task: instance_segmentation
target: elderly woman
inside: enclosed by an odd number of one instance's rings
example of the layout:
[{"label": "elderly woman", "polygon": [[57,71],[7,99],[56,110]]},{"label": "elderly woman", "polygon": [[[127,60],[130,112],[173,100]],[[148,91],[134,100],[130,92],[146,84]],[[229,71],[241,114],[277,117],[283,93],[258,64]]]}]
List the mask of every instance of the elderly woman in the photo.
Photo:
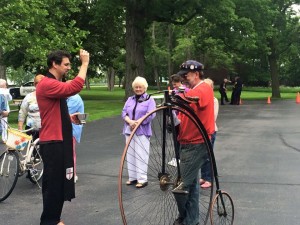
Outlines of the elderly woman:
[{"label": "elderly woman", "polygon": [[[26,120],[25,130],[32,128],[34,129],[32,130],[27,132],[28,135],[32,135],[34,140],[38,138],[39,136],[39,130],[41,127],[41,121],[39,109],[37,102],[36,95],[36,91],[33,91],[25,96],[20,107],[18,118],[18,128],[19,130],[23,130],[23,126]],[[40,74],[34,77],[34,85],[37,86],[37,85],[40,81],[45,76]]]},{"label": "elderly woman", "polygon": [[[152,134],[151,127],[151,122],[154,117],[154,115],[143,122],[140,126],[136,131],[130,143],[130,147],[127,153],[127,159],[129,179],[125,184],[130,185],[136,184],[136,188],[142,188],[148,185],[147,174],[150,143],[150,138]],[[132,84],[132,87],[135,94],[127,99],[127,100],[122,111],[122,117],[125,123],[124,124],[123,133],[126,139],[126,143],[127,143],[132,130],[136,127],[140,120],[148,113],[156,108],[156,105],[154,99],[150,98],[147,101],[147,96],[146,92],[148,85],[146,79],[138,76],[135,79]],[[144,99],[145,101],[138,101]]]}]

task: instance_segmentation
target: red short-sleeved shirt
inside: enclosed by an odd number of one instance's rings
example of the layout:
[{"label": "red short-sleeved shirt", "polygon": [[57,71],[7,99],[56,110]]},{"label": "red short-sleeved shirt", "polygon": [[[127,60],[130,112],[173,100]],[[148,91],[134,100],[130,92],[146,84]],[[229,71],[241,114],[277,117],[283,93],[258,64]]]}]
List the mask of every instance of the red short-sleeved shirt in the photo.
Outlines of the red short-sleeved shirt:
[{"label": "red short-sleeved shirt", "polygon": [[[203,124],[209,136],[214,133],[215,129],[214,112],[214,94],[212,88],[207,84],[202,81],[201,83],[194,88],[189,90],[185,95],[188,96],[199,96],[199,99],[198,103],[190,105],[193,109],[200,120]],[[181,122],[179,131],[178,140],[180,144],[199,143],[203,143],[204,139],[192,121],[180,112],[178,116]]]}]

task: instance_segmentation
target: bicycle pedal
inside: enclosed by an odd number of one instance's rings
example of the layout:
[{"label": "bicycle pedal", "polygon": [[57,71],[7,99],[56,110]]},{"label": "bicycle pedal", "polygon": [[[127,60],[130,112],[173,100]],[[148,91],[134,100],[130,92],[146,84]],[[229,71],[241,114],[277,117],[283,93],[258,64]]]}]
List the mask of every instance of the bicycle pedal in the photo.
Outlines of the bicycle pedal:
[{"label": "bicycle pedal", "polygon": [[185,194],[185,195],[190,193],[186,190],[184,190],[183,183],[182,181],[179,185],[172,190],[172,193],[177,194]]},{"label": "bicycle pedal", "polygon": [[179,190],[175,188],[175,189],[172,190],[172,193],[177,194],[182,194],[186,195],[190,193],[189,192],[184,190]]},{"label": "bicycle pedal", "polygon": [[30,169],[30,173],[31,177],[33,177],[38,174],[38,171],[35,169]]},{"label": "bicycle pedal", "polygon": [[[167,163],[169,165],[175,167],[177,167],[177,163],[176,158],[172,158],[172,160]],[[179,162],[180,164],[180,159]]]}]

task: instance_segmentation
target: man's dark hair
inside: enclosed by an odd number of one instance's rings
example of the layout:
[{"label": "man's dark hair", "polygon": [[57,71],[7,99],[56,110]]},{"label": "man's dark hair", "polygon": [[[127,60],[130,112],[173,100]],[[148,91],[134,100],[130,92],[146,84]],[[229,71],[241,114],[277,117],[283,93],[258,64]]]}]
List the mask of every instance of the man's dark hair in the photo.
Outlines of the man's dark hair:
[{"label": "man's dark hair", "polygon": [[47,57],[47,62],[48,68],[51,68],[53,64],[54,61],[56,65],[57,63],[59,66],[62,62],[62,59],[65,58],[69,58],[69,60],[71,60],[71,56],[70,53],[67,52],[63,50],[58,50],[51,52]]}]

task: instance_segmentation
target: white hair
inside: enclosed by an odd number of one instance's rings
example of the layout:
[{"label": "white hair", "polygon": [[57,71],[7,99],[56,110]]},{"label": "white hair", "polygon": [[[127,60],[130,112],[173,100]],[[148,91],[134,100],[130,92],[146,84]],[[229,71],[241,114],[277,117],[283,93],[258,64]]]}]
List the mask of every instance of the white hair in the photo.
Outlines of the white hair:
[{"label": "white hair", "polygon": [[132,88],[133,88],[137,85],[139,84],[140,85],[144,86],[145,90],[146,91],[148,87],[148,84],[145,78],[143,77],[137,76],[132,83]]},{"label": "white hair", "polygon": [[214,88],[214,84],[213,80],[209,79],[211,78],[207,78],[203,80],[205,81],[204,82],[211,86],[212,88],[213,90]]},{"label": "white hair", "polygon": [[0,79],[0,88],[5,88],[7,83],[6,80],[2,79]]}]

